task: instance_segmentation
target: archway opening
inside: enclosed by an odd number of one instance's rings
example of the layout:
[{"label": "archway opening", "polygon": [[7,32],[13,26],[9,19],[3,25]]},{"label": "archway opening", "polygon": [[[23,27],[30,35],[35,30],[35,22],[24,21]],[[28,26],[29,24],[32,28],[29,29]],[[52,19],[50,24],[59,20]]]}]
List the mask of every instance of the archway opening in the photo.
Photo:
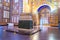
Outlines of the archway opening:
[{"label": "archway opening", "polygon": [[40,27],[50,27],[49,24],[49,19],[51,10],[50,6],[46,5],[43,5],[39,7],[37,11],[38,11],[39,19]]}]

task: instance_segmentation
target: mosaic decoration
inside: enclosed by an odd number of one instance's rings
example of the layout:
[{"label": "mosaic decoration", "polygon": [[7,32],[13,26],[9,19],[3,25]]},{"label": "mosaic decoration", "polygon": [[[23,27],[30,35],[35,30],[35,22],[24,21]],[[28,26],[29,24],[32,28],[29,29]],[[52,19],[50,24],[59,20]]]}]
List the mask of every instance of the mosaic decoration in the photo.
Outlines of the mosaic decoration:
[{"label": "mosaic decoration", "polygon": [[39,12],[44,8],[49,8],[47,9],[51,10],[49,6],[48,5],[44,5],[38,8],[38,12]]}]

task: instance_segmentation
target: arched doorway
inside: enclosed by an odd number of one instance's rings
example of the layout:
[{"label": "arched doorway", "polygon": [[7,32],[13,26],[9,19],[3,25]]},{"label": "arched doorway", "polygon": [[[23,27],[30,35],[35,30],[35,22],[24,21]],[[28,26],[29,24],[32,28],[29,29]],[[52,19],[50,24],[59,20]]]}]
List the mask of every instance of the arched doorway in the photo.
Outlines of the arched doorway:
[{"label": "arched doorway", "polygon": [[48,27],[47,26],[49,27],[49,20],[51,8],[47,5],[43,5],[38,8],[39,19],[40,23],[40,27],[46,27],[44,26]]}]

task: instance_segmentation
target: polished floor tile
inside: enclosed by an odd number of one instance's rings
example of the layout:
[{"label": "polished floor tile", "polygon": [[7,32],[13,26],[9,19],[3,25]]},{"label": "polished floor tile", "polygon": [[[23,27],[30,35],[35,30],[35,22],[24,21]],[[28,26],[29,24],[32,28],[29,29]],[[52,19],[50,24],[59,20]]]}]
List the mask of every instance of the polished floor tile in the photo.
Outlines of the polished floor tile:
[{"label": "polished floor tile", "polygon": [[60,30],[57,28],[52,27],[48,28],[45,28],[45,29],[38,32],[32,35],[26,35],[18,34],[10,32],[8,32],[4,31],[4,27],[2,27],[4,26],[0,27],[0,40],[60,40]]}]

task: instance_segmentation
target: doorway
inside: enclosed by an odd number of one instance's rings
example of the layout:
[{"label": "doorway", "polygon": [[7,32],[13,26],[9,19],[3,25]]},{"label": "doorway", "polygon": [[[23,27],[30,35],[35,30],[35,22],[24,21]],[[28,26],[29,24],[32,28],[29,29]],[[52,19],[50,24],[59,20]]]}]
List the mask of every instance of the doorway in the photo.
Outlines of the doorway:
[{"label": "doorway", "polygon": [[41,10],[40,14],[41,16],[40,21],[40,25],[43,25],[48,26],[49,24],[49,20],[50,10],[46,8],[45,8]]},{"label": "doorway", "polygon": [[50,16],[50,12],[51,10],[49,6],[47,5],[41,5],[43,6],[39,7],[38,11],[39,15],[40,27],[40,29],[44,29],[44,30],[48,29],[46,28],[51,26],[49,26],[49,22],[50,18],[49,20]]}]

